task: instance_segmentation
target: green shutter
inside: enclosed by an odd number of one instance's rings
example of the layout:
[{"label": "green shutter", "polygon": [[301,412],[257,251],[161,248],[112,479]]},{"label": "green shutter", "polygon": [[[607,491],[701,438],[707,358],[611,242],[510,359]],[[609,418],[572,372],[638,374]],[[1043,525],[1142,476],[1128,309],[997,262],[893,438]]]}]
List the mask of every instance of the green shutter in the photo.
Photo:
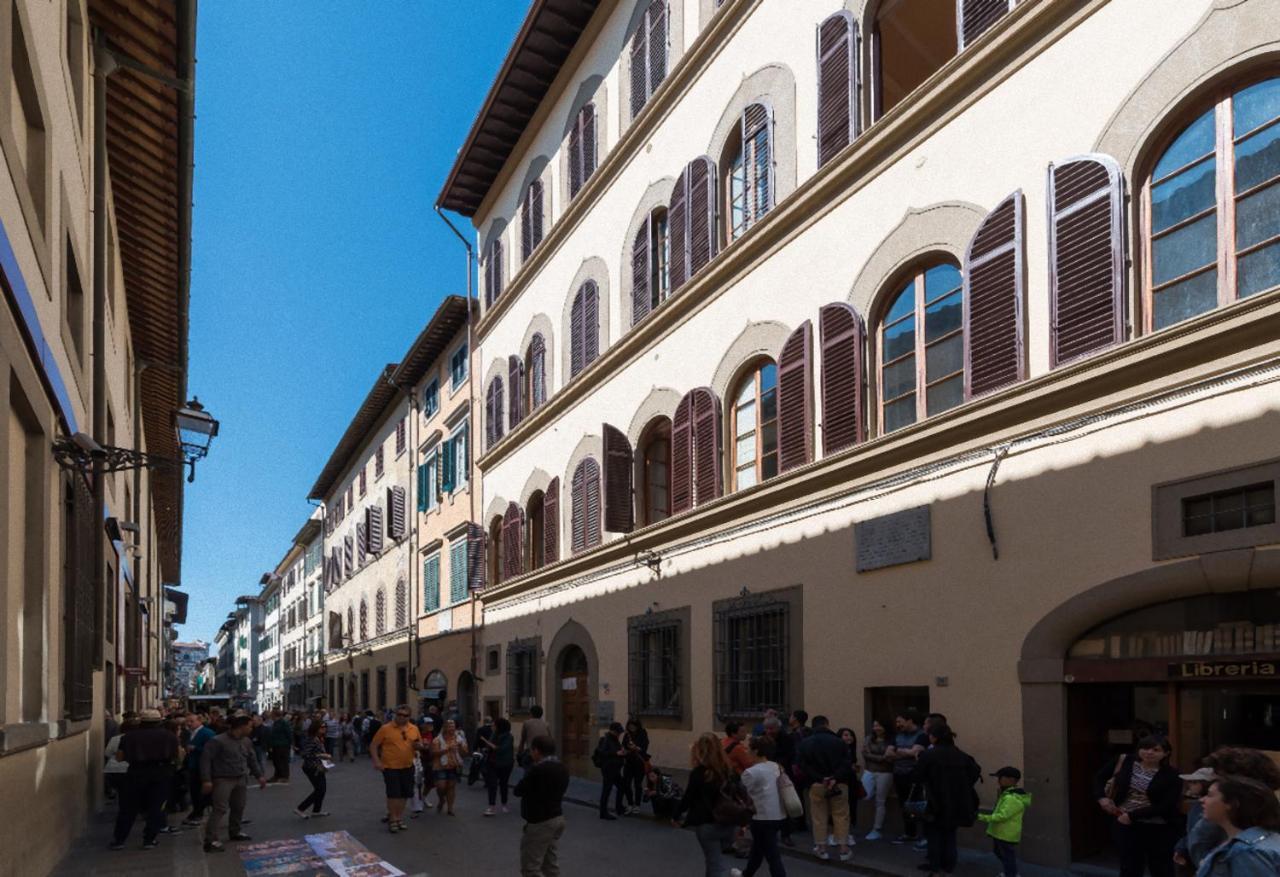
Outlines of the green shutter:
[{"label": "green shutter", "polygon": [[442,491],[446,494],[451,493],[455,486],[456,452],[455,447],[455,439],[450,439],[442,444]]},{"label": "green shutter", "polygon": [[426,487],[427,481],[426,463],[419,465],[417,470],[418,512],[426,512],[428,508],[427,500],[428,496]]},{"label": "green shutter", "polygon": [[430,612],[439,609],[440,589],[440,558],[437,553],[425,559],[423,576],[424,588],[424,611]]},{"label": "green shutter", "polygon": [[467,543],[465,537],[461,537],[450,546],[450,599],[452,603],[464,601],[467,596]]},{"label": "green shutter", "polygon": [[437,488],[437,473],[439,462],[438,450],[433,450],[425,465],[427,468],[424,480],[426,493],[426,505],[428,511],[436,506],[437,502],[436,492]]}]

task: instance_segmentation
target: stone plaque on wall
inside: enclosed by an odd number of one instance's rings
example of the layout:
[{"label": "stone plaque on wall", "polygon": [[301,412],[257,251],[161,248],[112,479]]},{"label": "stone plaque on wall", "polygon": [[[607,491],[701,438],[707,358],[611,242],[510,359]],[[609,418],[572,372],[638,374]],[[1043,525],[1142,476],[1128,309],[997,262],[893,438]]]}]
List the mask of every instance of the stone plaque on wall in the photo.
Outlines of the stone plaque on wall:
[{"label": "stone plaque on wall", "polygon": [[930,506],[922,506],[860,522],[855,525],[856,571],[862,572],[929,559],[931,555],[931,539]]},{"label": "stone plaque on wall", "polygon": [[597,724],[601,726],[607,726],[615,721],[615,701],[601,700],[597,702]]}]

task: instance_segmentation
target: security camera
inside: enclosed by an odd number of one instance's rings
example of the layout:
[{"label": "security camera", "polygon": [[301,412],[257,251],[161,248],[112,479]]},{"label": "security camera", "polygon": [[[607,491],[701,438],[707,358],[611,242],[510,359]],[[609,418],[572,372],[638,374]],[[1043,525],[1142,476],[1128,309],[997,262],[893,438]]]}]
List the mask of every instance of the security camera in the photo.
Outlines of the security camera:
[{"label": "security camera", "polygon": [[104,456],[106,452],[103,447],[96,442],[91,436],[83,432],[76,432],[72,437],[73,443],[84,452],[92,456]]}]

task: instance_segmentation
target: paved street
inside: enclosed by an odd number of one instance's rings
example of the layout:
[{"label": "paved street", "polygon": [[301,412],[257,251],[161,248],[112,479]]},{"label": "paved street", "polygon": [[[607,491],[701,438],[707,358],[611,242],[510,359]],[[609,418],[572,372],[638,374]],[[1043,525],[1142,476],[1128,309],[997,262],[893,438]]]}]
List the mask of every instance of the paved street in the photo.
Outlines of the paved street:
[{"label": "paved street", "polygon": [[[295,780],[286,786],[269,785],[263,792],[250,787],[246,830],[256,840],[295,838],[327,831],[346,830],[373,851],[410,875],[516,875],[520,822],[515,798],[511,813],[490,818],[481,816],[486,803],[482,786],[460,787],[456,818],[442,817],[430,810],[409,822],[409,831],[391,836],[379,820],[382,813],[381,782],[368,763],[343,764],[332,771],[325,806],[331,817],[300,821],[292,811],[310,789],[295,765]],[[586,802],[598,793],[598,784],[574,779],[569,795],[577,801],[565,804],[569,827],[561,847],[562,870],[569,877],[584,875],[701,875],[701,857],[691,832],[673,829],[648,817],[629,818],[615,823],[600,822]],[[245,874],[232,844],[225,854],[203,854],[198,831],[162,836],[158,850],[141,851],[141,823],[122,852],[107,851],[115,810],[113,804],[72,848],[55,874],[61,877],[126,874],[147,877],[219,877]],[[853,871],[904,876],[917,874],[918,855],[889,843],[858,844],[852,869],[818,861],[803,853],[787,855],[787,873],[793,877],[811,877]],[[994,869],[988,853],[964,852],[959,877],[987,877]],[[1042,870],[1024,866],[1027,877],[1042,877]]]}]

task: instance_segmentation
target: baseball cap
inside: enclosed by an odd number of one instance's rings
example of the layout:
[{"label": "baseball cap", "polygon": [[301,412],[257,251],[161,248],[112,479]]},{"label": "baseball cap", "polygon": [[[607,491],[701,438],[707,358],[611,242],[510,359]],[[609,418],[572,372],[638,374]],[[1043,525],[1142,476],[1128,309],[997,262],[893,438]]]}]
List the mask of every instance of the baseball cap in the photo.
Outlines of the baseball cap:
[{"label": "baseball cap", "polygon": [[1023,777],[1021,773],[1017,768],[1010,766],[1005,766],[990,775],[999,778],[1007,777],[1015,780],[1019,780]]},{"label": "baseball cap", "polygon": [[1213,769],[1208,767],[1202,767],[1189,774],[1183,774],[1179,777],[1185,781],[1202,782],[1211,782],[1218,778]]}]

